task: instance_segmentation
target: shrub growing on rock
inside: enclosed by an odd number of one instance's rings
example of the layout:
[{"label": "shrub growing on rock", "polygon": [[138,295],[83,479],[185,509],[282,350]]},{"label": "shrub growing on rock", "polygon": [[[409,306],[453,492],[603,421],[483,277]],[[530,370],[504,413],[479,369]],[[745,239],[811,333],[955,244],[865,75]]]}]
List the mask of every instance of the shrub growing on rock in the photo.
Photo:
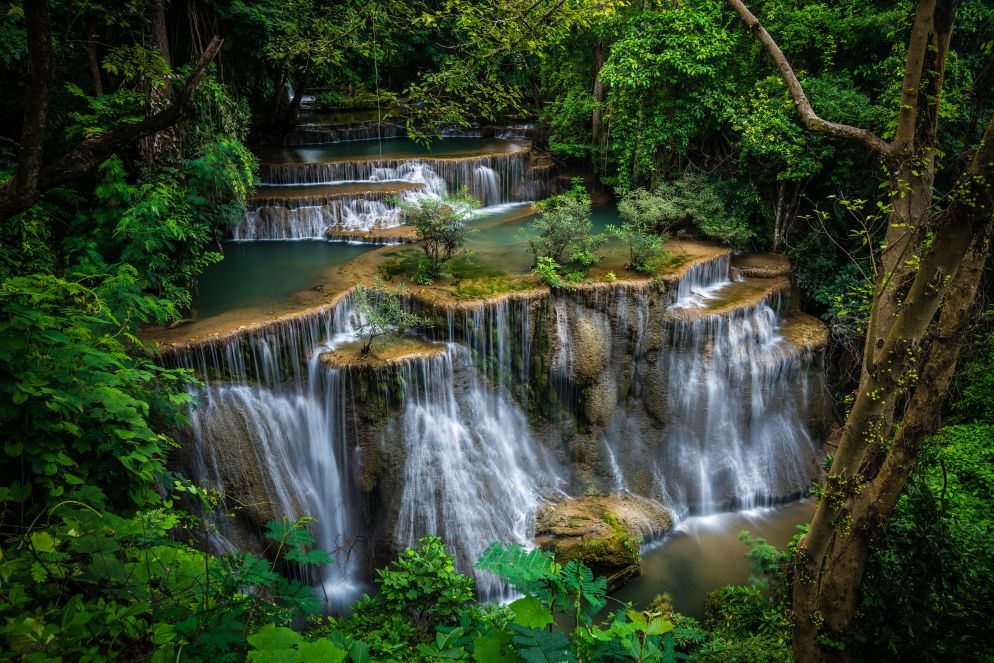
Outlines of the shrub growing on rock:
[{"label": "shrub growing on rock", "polygon": [[476,208],[480,205],[479,201],[463,191],[456,195],[439,199],[431,198],[420,198],[413,202],[401,201],[397,204],[403,211],[407,222],[414,227],[418,239],[422,244],[425,257],[421,263],[415,280],[423,284],[431,283],[435,278],[447,276],[444,270],[446,264],[465,243],[469,231],[467,223]]},{"label": "shrub growing on rock", "polygon": [[370,353],[374,339],[392,332],[399,334],[412,327],[429,325],[430,321],[423,317],[407,311],[404,307],[400,290],[388,288],[378,281],[372,286],[357,286],[352,296],[353,305],[360,318],[355,328],[356,336],[367,338],[360,353],[365,356]]},{"label": "shrub growing on rock", "polygon": [[579,180],[574,180],[572,189],[566,193],[551,198],[534,205],[540,214],[530,225],[530,232],[526,231],[524,235],[535,260],[535,264],[539,267],[541,258],[549,258],[558,265],[571,266],[584,271],[599,261],[594,251],[606,240],[604,236],[594,234],[590,217],[591,205],[590,196]]}]

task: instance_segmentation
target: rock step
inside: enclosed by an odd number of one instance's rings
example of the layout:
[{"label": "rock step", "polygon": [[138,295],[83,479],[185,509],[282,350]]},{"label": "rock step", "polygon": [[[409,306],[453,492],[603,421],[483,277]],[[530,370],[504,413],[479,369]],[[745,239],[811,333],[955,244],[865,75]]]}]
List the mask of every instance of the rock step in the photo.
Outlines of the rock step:
[{"label": "rock step", "polygon": [[818,351],[826,347],[828,342],[829,334],[828,328],[824,322],[813,316],[804,313],[796,312],[784,318],[780,326],[779,333],[802,353]]},{"label": "rock step", "polygon": [[333,226],[329,227],[325,232],[325,237],[330,241],[342,241],[368,244],[391,245],[412,243],[417,241],[415,230],[413,226],[406,225],[386,228],[376,228],[366,231],[361,231]]},{"label": "rock step", "polygon": [[541,548],[552,552],[560,563],[576,560],[581,561],[599,575],[607,575],[609,589],[613,589],[641,573],[639,543],[646,538],[661,536],[672,528],[673,518],[669,510],[656,501],[632,494],[615,494],[604,496],[584,496],[562,500],[540,508],[536,516],[536,542]]},{"label": "rock step", "polygon": [[691,320],[714,315],[728,315],[738,311],[744,311],[752,308],[779,295],[787,294],[791,285],[787,278],[747,278],[741,281],[734,281],[723,287],[714,291],[696,307],[673,308],[668,311],[668,315],[675,319]]},{"label": "rock step", "polygon": [[789,259],[782,254],[768,252],[766,253],[757,253],[734,256],[732,260],[732,267],[745,277],[758,278],[768,278],[789,277],[791,273],[791,264]]},{"label": "rock step", "polygon": [[276,185],[261,185],[247,200],[250,204],[258,207],[270,205],[282,205],[286,203],[293,203],[298,206],[319,205],[336,198],[346,198],[399,195],[411,190],[423,188],[425,184],[414,182],[389,181],[371,182],[353,182],[337,184],[309,184],[280,186]]},{"label": "rock step", "polygon": [[319,358],[322,363],[333,368],[357,368],[371,370],[402,365],[409,362],[415,362],[443,354],[448,350],[445,344],[431,342],[419,337],[408,335],[398,336],[388,335],[373,340],[370,353],[363,356],[362,351],[365,341],[357,340],[343,344],[330,351],[322,353]]},{"label": "rock step", "polygon": [[[421,162],[464,160],[477,159],[483,157],[503,157],[509,155],[528,153],[532,144],[525,140],[513,140],[491,139],[484,141],[477,141],[478,150],[459,149],[455,144],[465,139],[453,138],[448,141],[443,140],[438,142],[435,149],[427,151],[413,147],[406,149],[398,149],[389,144],[384,145],[383,149],[371,154],[360,153],[353,155],[343,154],[343,143],[305,148],[264,149],[259,152],[260,164],[263,168],[275,166],[286,167],[336,163],[381,162],[388,164],[416,161]],[[377,141],[355,141],[354,143]]]}]

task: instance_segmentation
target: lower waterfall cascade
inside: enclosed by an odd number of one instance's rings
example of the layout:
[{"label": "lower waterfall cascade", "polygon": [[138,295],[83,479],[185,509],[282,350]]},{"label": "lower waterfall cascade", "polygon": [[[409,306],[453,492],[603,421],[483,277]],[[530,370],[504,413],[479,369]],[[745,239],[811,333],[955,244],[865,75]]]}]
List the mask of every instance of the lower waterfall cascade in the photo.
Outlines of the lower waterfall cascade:
[{"label": "lower waterfall cascade", "polygon": [[313,580],[330,606],[340,608],[353,598],[376,563],[428,534],[443,535],[462,571],[476,575],[481,597],[498,598],[507,590],[491,575],[473,570],[474,561],[493,540],[531,545],[537,509],[571,495],[624,494],[661,504],[676,517],[779,503],[803,494],[817,473],[820,440],[827,420],[821,352],[793,342],[783,331],[792,314],[779,284],[748,300],[712,305],[717,296],[740,285],[727,253],[694,262],[673,283],[621,283],[572,291],[534,291],[452,308],[409,299],[407,304],[437,319],[425,338],[434,350],[379,364],[346,367],[325,362],[322,355],[352,340],[356,314],[347,295],[320,309],[172,350],[167,357],[205,377],[200,406],[192,411],[186,466],[197,478],[247,505],[220,527],[227,544],[245,548],[268,519],[309,515],[317,519],[313,529],[320,545],[341,558]]}]

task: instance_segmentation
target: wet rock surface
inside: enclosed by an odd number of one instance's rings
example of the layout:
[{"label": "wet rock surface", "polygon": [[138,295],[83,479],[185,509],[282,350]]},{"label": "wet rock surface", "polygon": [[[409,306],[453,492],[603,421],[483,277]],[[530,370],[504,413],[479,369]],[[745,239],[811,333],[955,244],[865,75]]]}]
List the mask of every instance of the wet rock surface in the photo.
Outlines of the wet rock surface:
[{"label": "wet rock surface", "polygon": [[607,577],[611,589],[640,574],[639,561],[639,544],[643,539],[664,534],[672,527],[672,517],[668,510],[656,501],[636,496],[615,494],[606,496],[587,496],[568,499],[540,507],[536,517],[536,542],[541,548],[553,552],[560,564],[577,559],[592,568],[596,573]]}]

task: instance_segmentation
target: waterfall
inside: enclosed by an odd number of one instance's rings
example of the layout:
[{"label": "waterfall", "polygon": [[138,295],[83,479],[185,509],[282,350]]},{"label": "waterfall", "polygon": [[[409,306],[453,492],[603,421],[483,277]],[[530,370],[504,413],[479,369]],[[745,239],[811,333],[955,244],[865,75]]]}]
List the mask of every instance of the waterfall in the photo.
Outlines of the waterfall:
[{"label": "waterfall", "polygon": [[304,206],[295,208],[285,207],[264,207],[247,211],[242,222],[232,228],[232,240],[255,240],[266,239],[270,240],[285,239],[321,238],[329,224],[326,215],[327,208],[320,206]]},{"label": "waterfall", "polygon": [[407,132],[403,127],[395,122],[370,120],[369,121],[347,124],[311,124],[299,125],[285,136],[283,142],[284,146],[311,146],[344,142],[396,138],[406,136]]},{"label": "waterfall", "polygon": [[500,186],[498,174],[492,168],[485,166],[479,166],[474,170],[473,179],[473,189],[478,192],[478,197],[484,206],[506,202],[500,200]]},{"label": "waterfall", "polygon": [[713,298],[714,294],[732,282],[730,275],[731,270],[730,265],[731,256],[727,254],[695,263],[678,282],[673,301],[672,308],[696,308],[708,300]]},{"label": "waterfall", "polygon": [[[360,592],[362,570],[349,549],[360,533],[354,503],[356,490],[351,481],[352,453],[345,410],[348,388],[341,371],[326,368],[318,359],[319,340],[349,334],[354,315],[347,299],[331,310],[284,322],[243,337],[199,347],[175,358],[180,365],[198,367],[206,385],[195,393],[200,403],[190,411],[194,478],[240,500],[257,528],[270,519],[314,517],[309,527],[319,548],[331,552],[336,563],[322,567],[316,579],[319,594],[332,607],[349,605]],[[222,522],[219,529],[224,533],[227,525]]]},{"label": "waterfall", "polygon": [[[367,536],[397,552],[428,534],[441,535],[465,573],[492,540],[530,544],[535,512],[542,502],[564,496],[618,493],[666,504],[677,516],[762,505],[803,494],[817,470],[818,450],[807,430],[808,399],[822,383],[814,358],[783,337],[779,287],[768,279],[737,283],[727,254],[693,264],[661,298],[658,283],[589,288],[566,292],[514,294],[487,301],[444,307],[445,323],[426,334],[445,348],[346,369],[322,363],[321,353],[353,339],[355,315],[348,299],[173,353],[173,362],[196,370],[206,383],[198,393],[202,405],[191,410],[191,466],[197,479],[243,501],[242,517],[257,527],[270,518],[314,516],[313,531],[322,549],[337,550]],[[353,597],[369,568],[343,554],[341,561],[309,577],[333,606]],[[506,588],[494,577],[482,573],[476,578],[483,598],[501,598]],[[736,292],[750,297],[736,307]],[[707,309],[719,297],[721,309]]]},{"label": "waterfall", "polygon": [[658,366],[666,386],[666,444],[661,460],[663,486],[657,487],[678,510],[708,513],[729,508],[750,508],[801,494],[808,488],[817,464],[817,449],[807,430],[801,405],[809,388],[807,367],[810,361],[779,334],[781,319],[776,307],[780,294],[769,294],[755,304],[717,313],[690,311],[731,284],[728,261],[715,261],[693,270],[679,286],[667,320],[669,344]]},{"label": "waterfall", "polygon": [[[404,367],[405,381],[411,386],[402,420],[406,456],[396,537],[398,545],[409,546],[426,534],[439,534],[454,553],[463,572],[472,572],[472,565],[491,542],[500,541],[530,545],[530,529],[542,486],[553,477],[538,454],[523,413],[502,390],[490,388],[472,368],[467,348],[451,344],[447,352]],[[488,573],[477,576],[478,589],[483,597],[494,598],[504,590],[503,583]],[[465,385],[455,370],[465,371]]]},{"label": "waterfall", "polygon": [[265,207],[247,212],[243,222],[234,228],[232,239],[238,240],[313,239],[323,238],[327,229],[332,226],[347,231],[369,231],[375,228],[388,228],[400,225],[403,213],[394,205],[383,201],[355,198],[350,200],[336,200],[325,206],[287,207]]},{"label": "waterfall", "polygon": [[[502,203],[535,198],[534,183],[529,183],[526,165],[529,155],[527,149],[517,152],[461,158],[423,159],[381,159],[347,160],[327,162],[263,164],[259,167],[262,181],[272,185],[309,185],[346,182],[385,181],[424,182],[437,194],[466,187],[477,198],[488,193],[481,189],[475,175],[478,169],[488,168],[499,181],[492,192],[493,198],[488,204]],[[519,192],[529,190],[529,197],[523,197]],[[445,189],[441,190],[437,183],[444,183]]]}]

